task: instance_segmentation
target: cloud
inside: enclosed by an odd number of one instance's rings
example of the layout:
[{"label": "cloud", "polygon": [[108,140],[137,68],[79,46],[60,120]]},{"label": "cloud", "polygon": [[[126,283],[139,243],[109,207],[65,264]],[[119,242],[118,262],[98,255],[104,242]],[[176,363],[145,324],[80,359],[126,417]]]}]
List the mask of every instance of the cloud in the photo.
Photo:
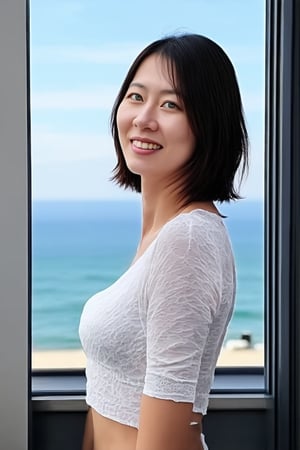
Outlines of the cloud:
[{"label": "cloud", "polygon": [[[140,41],[142,42],[107,42],[96,47],[92,45],[54,45],[32,46],[31,53],[31,60],[33,64],[37,63],[62,64],[87,63],[96,64],[111,64],[115,65],[130,64],[133,60],[149,42]],[[224,48],[235,65],[250,65],[257,64],[264,65],[264,49],[257,45],[241,45],[228,43]]]},{"label": "cloud", "polygon": [[[119,89],[119,86],[110,86],[104,85],[100,87],[98,86],[88,90],[64,90],[54,91],[32,92],[31,97],[31,108],[36,111],[47,110],[60,110],[64,111],[73,110],[111,110]],[[255,112],[259,111],[263,112],[264,108],[264,97],[263,93],[252,91],[243,91],[242,95],[244,107],[247,112]]]},{"label": "cloud", "polygon": [[59,200],[66,199],[71,200],[112,199],[132,199],[137,198],[137,194],[135,194],[131,191],[126,191],[108,180],[112,174],[111,171],[112,167],[103,168],[103,164],[97,161],[93,164],[75,161],[70,161],[69,163],[59,164],[51,164],[47,166],[38,166],[33,170],[32,185],[32,195],[34,200]]},{"label": "cloud", "polygon": [[32,92],[31,97],[31,108],[34,110],[51,110],[55,109],[60,110],[75,110],[98,109],[96,110],[105,109],[110,110],[116,97],[119,87],[117,86],[109,86],[105,85],[100,87],[99,86],[89,90],[62,90],[56,91]]},{"label": "cloud", "polygon": [[146,44],[142,42],[119,42],[117,43],[106,43],[96,47],[79,45],[65,46],[60,45],[58,46],[49,45],[39,46],[33,46],[31,52],[31,59],[33,64],[38,63],[57,63],[61,64],[74,63],[112,64],[124,64],[128,65],[143,48]]},{"label": "cloud", "polygon": [[42,165],[47,165],[55,163],[68,163],[76,161],[92,161],[97,160],[109,165],[109,167],[113,167],[115,163],[115,151],[113,145],[112,138],[108,135],[76,133],[77,132],[67,133],[54,132],[47,130],[42,130],[32,129],[32,142],[31,149],[33,166]]}]

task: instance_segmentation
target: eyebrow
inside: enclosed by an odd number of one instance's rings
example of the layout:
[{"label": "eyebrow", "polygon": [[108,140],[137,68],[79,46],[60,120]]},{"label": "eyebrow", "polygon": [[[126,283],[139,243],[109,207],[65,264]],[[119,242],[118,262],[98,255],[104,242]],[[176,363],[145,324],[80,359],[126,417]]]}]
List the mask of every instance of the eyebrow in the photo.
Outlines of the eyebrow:
[{"label": "eyebrow", "polygon": [[[175,95],[178,97],[181,97],[179,92],[174,89],[164,89],[160,91],[161,94],[165,94],[170,95],[170,94]],[[131,87],[138,87],[145,90],[147,89],[146,86],[141,83],[137,82],[133,82],[128,86]]]}]

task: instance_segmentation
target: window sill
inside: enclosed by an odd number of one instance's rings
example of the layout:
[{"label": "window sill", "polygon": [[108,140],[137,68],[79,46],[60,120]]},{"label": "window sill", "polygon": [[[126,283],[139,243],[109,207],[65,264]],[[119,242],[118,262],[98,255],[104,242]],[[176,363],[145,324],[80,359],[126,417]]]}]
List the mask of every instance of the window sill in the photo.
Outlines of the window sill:
[{"label": "window sill", "polygon": [[[217,369],[213,386],[210,397],[209,410],[238,410],[249,409],[264,410],[271,407],[272,401],[271,397],[267,395],[264,388],[265,384],[263,368],[244,368],[223,368]],[[85,401],[85,378],[83,370],[58,371],[34,371],[32,377],[32,403],[33,411],[70,411],[74,412],[85,411],[87,408]]]}]

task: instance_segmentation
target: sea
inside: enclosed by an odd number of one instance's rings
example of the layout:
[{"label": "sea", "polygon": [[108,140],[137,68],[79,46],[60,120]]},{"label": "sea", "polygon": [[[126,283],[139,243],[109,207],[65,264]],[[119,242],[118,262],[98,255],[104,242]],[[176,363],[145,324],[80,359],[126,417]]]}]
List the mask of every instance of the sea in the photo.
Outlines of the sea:
[{"label": "sea", "polygon": [[[81,347],[78,335],[78,328],[82,308],[89,297],[113,283],[128,267],[133,259],[140,235],[141,215],[141,208],[138,200],[115,200],[113,201],[34,201],[32,207],[32,342],[34,350],[53,349],[77,349]],[[253,344],[262,344],[264,337],[264,277],[263,202],[243,199],[231,204],[216,205],[225,217],[224,222],[229,231],[236,260],[237,274],[237,291],[235,311],[225,339],[239,339],[242,334],[250,334]]]}]

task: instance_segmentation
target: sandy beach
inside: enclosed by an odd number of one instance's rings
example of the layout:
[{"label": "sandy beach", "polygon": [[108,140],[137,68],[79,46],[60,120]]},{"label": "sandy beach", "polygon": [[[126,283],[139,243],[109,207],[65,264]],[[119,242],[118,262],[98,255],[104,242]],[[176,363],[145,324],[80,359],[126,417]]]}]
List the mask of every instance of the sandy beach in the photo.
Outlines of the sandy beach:
[{"label": "sandy beach", "polygon": [[[33,351],[32,356],[32,369],[76,369],[85,367],[85,356],[82,350],[45,350],[43,351]],[[222,349],[221,354],[218,360],[218,366],[264,366],[264,353],[262,349],[247,348],[249,349],[236,349],[234,350]]]}]

